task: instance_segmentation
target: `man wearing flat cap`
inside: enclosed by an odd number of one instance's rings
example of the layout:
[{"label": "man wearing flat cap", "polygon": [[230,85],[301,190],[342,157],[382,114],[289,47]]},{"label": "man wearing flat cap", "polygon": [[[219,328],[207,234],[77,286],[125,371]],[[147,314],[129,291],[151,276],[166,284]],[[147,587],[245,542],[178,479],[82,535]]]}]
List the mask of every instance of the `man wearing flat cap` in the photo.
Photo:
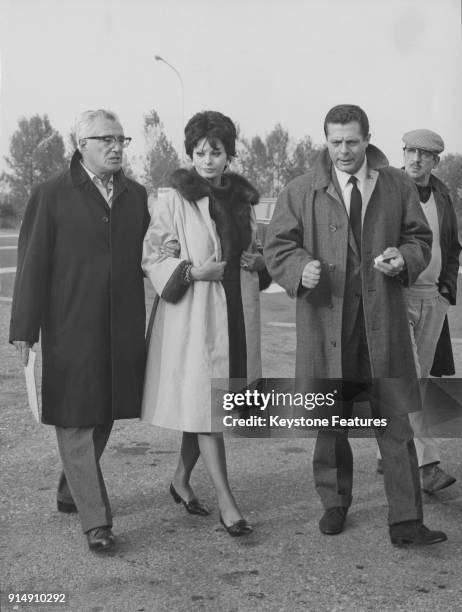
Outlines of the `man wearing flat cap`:
[{"label": "man wearing flat cap", "polygon": [[[439,155],[444,149],[444,142],[437,133],[426,129],[417,129],[404,134],[404,169],[416,184],[422,209],[433,233],[432,253],[430,263],[411,287],[405,289],[408,307],[408,312],[421,378],[427,378],[432,374],[438,376],[455,374],[447,315],[448,306],[456,304],[460,246],[458,239],[457,220],[447,187],[433,173],[439,162]],[[428,436],[425,426],[425,402],[424,410],[410,414],[410,421],[414,431],[414,439],[424,492],[433,493],[454,483],[456,479],[439,468],[440,458],[436,441]]]}]

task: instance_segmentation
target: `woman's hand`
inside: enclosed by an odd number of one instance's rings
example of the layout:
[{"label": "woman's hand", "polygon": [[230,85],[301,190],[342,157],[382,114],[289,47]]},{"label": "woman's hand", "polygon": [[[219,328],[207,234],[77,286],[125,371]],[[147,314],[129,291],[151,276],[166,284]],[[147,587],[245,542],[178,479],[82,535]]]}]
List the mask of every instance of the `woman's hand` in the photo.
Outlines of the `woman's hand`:
[{"label": "woman's hand", "polygon": [[252,253],[248,251],[243,251],[241,255],[240,262],[241,267],[246,270],[251,271],[259,272],[265,268],[265,262],[263,256],[259,252],[255,253]]},{"label": "woman's hand", "polygon": [[194,281],[221,281],[223,277],[224,273],[224,269],[227,263],[224,261],[219,262],[215,261],[215,255],[211,255],[202,266],[193,266],[190,271],[191,277]]},{"label": "woman's hand", "polygon": [[180,254],[180,250],[181,250],[179,242],[176,240],[171,240],[160,246],[160,250],[161,254],[167,257],[178,258]]}]

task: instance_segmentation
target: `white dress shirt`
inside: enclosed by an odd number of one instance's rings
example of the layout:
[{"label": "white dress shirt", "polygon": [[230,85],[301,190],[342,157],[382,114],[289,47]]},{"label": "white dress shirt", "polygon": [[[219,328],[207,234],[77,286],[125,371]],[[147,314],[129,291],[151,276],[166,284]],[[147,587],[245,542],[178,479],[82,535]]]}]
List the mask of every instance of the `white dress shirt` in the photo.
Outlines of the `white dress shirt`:
[{"label": "white dress shirt", "polygon": [[361,194],[362,200],[362,221],[364,220],[364,216],[368,201],[369,198],[365,198],[366,182],[368,175],[367,158],[365,157],[362,165],[354,175],[349,174],[340,170],[334,165],[335,172],[341,189],[342,196],[344,201],[348,216],[350,216],[350,205],[351,193],[353,185],[349,181],[352,175],[357,178],[357,186]]}]

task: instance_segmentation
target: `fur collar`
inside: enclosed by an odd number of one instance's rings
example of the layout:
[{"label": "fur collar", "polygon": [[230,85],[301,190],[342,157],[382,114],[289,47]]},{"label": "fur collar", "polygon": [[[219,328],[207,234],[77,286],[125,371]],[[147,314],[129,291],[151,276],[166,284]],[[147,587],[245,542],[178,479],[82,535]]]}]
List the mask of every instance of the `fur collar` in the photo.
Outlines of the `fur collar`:
[{"label": "fur collar", "polygon": [[212,196],[220,200],[226,200],[233,204],[245,204],[256,205],[259,200],[259,195],[256,189],[243,177],[236,173],[227,173],[223,175],[223,185],[218,187],[214,187],[194,170],[179,169],[172,173],[170,180],[171,186],[179,192],[185,199],[195,202],[199,199]]},{"label": "fur collar", "polygon": [[251,206],[258,203],[259,195],[253,186],[243,177],[234,173],[227,173],[223,175],[221,186],[215,187],[198,175],[194,169],[190,170],[180,169],[171,174],[171,185],[188,201],[194,204],[203,197],[209,197],[209,210],[211,217],[215,223],[221,242],[223,260],[228,262],[240,257],[241,252],[249,247],[252,238],[251,219]]}]

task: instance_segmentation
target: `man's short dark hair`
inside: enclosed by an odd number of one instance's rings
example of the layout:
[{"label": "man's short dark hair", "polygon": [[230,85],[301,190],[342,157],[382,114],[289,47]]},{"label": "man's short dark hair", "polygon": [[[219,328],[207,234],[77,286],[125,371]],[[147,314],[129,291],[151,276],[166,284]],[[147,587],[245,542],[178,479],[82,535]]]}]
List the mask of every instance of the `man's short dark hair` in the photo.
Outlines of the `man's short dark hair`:
[{"label": "man's short dark hair", "polygon": [[339,124],[344,125],[351,122],[358,122],[360,126],[362,135],[367,138],[369,131],[369,121],[365,112],[357,105],[341,104],[330,109],[325,118],[324,123],[324,131],[326,138],[328,133],[327,128],[328,124]]},{"label": "man's short dark hair", "polygon": [[217,111],[204,111],[194,115],[188,122],[185,128],[185,149],[188,156],[192,157],[193,151],[196,146],[204,137],[212,147],[215,147],[217,140],[221,141],[227,154],[228,159],[236,155],[235,144],[237,136],[236,128],[232,120],[228,117]]}]

